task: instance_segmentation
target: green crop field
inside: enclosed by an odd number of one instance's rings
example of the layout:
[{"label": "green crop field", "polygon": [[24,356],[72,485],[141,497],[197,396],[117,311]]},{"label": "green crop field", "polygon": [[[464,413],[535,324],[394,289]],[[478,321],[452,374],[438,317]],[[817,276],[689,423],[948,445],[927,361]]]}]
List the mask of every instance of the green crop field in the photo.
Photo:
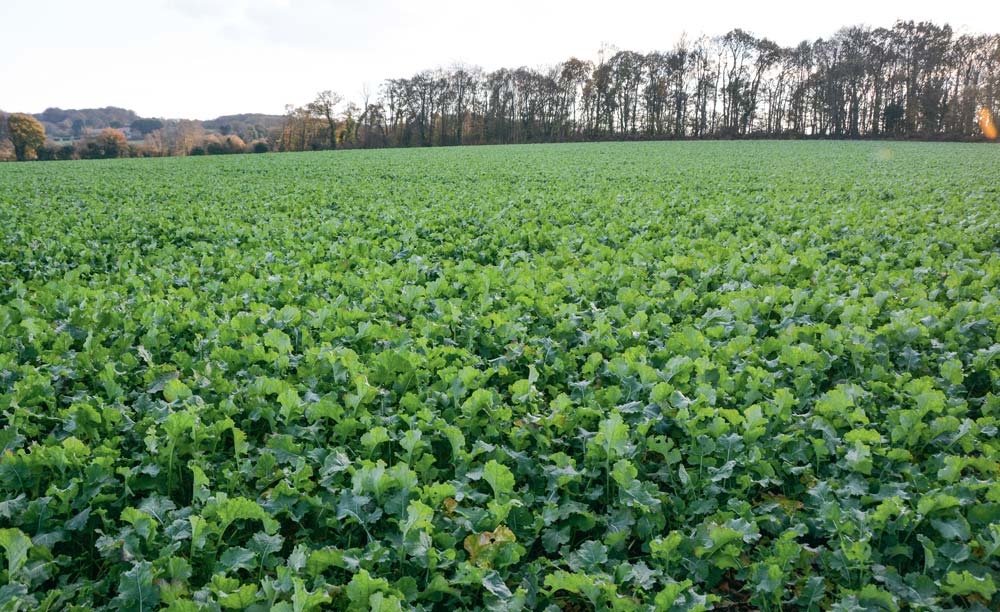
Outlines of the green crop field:
[{"label": "green crop field", "polygon": [[0,165],[0,610],[686,610],[997,610],[1000,604],[1000,147],[987,145],[824,142],[605,143]]}]

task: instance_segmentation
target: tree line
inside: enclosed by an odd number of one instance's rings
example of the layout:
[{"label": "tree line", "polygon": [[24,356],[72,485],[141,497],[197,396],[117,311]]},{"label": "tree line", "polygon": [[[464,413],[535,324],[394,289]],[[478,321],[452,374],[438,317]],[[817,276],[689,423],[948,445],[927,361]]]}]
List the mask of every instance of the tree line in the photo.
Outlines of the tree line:
[{"label": "tree line", "polygon": [[[998,135],[993,117],[1000,109],[1000,34],[956,34],[949,25],[901,20],[891,27],[850,26],[829,37],[785,47],[737,28],[721,36],[677,40],[669,50],[644,53],[604,47],[594,61],[572,58],[544,69],[502,68],[492,71],[461,65],[384,81],[375,93],[365,89],[359,101],[348,101],[333,91],[324,91],[308,104],[288,106],[281,125],[264,129],[242,123],[221,133],[239,139],[243,150],[298,151],[324,149],[555,142],[614,139],[813,138],[993,139]],[[144,146],[132,148],[137,154],[176,155],[206,152],[207,142],[219,135],[205,134],[200,122],[172,122],[146,135]],[[215,143],[216,152],[239,152],[232,138],[227,146]]]},{"label": "tree line", "polygon": [[950,26],[900,20],[892,28],[846,27],[831,37],[785,47],[737,28],[721,36],[678,41],[669,51],[638,52],[603,48],[595,62],[572,58],[546,69],[506,68],[488,72],[470,66],[424,71],[410,77],[386,80],[373,98],[366,93],[360,105],[348,102],[334,128],[330,107],[342,100],[335,93],[323,92],[310,104],[288,107],[283,130],[274,143],[279,150],[355,147],[429,146],[615,139],[790,137],[858,138],[969,139],[996,136],[991,117],[1000,102],[1000,35],[956,35]]},{"label": "tree line", "polygon": [[259,139],[248,144],[238,135],[226,128],[215,132],[208,132],[201,121],[179,120],[137,119],[129,125],[130,130],[143,136],[140,142],[130,141],[120,127],[110,127],[93,131],[72,142],[54,142],[47,139],[45,125],[32,115],[20,113],[6,114],[0,111],[0,161],[96,159],[231,154],[252,152],[256,153],[269,152],[271,148],[266,139]]}]

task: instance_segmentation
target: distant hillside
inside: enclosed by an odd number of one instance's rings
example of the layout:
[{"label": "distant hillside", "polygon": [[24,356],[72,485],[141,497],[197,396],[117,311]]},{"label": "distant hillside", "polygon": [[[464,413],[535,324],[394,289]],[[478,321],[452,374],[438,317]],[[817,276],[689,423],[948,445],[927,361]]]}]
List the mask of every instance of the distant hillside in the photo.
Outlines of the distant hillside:
[{"label": "distant hillside", "polygon": [[[48,137],[53,140],[76,139],[106,128],[128,128],[136,122],[145,119],[132,110],[114,107],[91,109],[72,109],[50,108],[33,116],[43,123]],[[255,113],[247,113],[224,116],[201,122],[206,130],[219,132],[223,134],[237,134],[247,142],[267,136],[269,130],[281,125],[283,116]],[[133,138],[141,139],[143,133],[149,130],[145,127],[127,135]]]},{"label": "distant hillside", "polygon": [[98,130],[110,127],[120,128],[130,126],[132,122],[141,118],[135,112],[127,109],[115,107],[107,107],[95,109],[70,109],[48,108],[44,112],[32,115],[44,124],[47,135],[51,138],[68,138],[79,137],[91,130]]},{"label": "distant hillside", "polygon": [[206,128],[218,128],[230,123],[241,123],[276,126],[280,125],[284,118],[284,115],[274,115],[255,113],[245,113],[243,114],[225,115],[211,120],[207,120],[203,122]]},{"label": "distant hillside", "polygon": [[266,137],[270,129],[279,128],[282,124],[284,117],[280,115],[273,115],[252,113],[221,116],[213,120],[203,121],[205,129],[217,131],[223,134],[237,134],[246,142]]}]

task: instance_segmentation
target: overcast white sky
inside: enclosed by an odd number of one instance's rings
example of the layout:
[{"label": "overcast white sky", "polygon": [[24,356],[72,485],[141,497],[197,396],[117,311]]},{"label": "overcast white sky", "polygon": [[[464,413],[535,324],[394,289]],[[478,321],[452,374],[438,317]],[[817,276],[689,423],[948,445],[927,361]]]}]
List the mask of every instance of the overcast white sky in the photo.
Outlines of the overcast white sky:
[{"label": "overcast white sky", "polygon": [[861,23],[890,26],[896,19],[933,20],[969,32],[1000,32],[1000,0],[924,0],[744,1],[526,0],[474,1],[335,0],[0,0],[0,109],[35,113],[53,105],[65,108],[122,106],[146,116],[205,118],[244,112],[282,113],[285,103],[305,103],[321,89],[334,89],[356,100],[366,83],[373,91],[384,78],[408,76],[419,70],[463,62],[487,68],[549,65],[572,56],[591,59],[603,43],[643,52],[670,48],[680,36],[717,35],[738,26],[786,45],[832,34],[841,26]]}]

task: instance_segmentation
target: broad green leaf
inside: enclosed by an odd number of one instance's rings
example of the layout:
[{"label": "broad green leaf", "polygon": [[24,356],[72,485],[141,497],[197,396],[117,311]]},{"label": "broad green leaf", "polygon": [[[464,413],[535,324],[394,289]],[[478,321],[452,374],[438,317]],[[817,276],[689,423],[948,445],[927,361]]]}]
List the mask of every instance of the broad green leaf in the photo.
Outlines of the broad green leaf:
[{"label": "broad green leaf", "polygon": [[950,571],[946,576],[944,584],[941,587],[944,592],[952,595],[965,596],[977,594],[988,600],[998,591],[992,576],[989,573],[979,578],[965,569],[961,573],[954,571]]},{"label": "broad green leaf", "polygon": [[152,564],[146,560],[135,564],[119,578],[116,596],[113,601],[115,609],[131,612],[151,612],[158,609],[159,601],[159,589],[153,584],[154,576]]},{"label": "broad green leaf", "polygon": [[604,456],[611,460],[619,458],[625,455],[628,442],[629,432],[628,426],[624,422],[620,414],[615,412],[607,419],[601,421],[599,427],[598,432],[594,439],[594,443],[603,450]]},{"label": "broad green leaf", "polygon": [[192,396],[190,388],[178,379],[172,379],[164,385],[163,390],[164,399],[172,403],[172,402],[181,401]]},{"label": "broad green leaf", "polygon": [[377,593],[383,593],[389,590],[389,584],[384,578],[372,578],[367,570],[361,569],[352,577],[346,588],[346,592],[351,604],[352,609],[364,610],[369,604],[370,598]]},{"label": "broad green leaf", "polygon": [[288,335],[281,330],[272,328],[267,331],[263,337],[265,346],[276,349],[279,354],[286,354],[290,352],[292,348],[292,342]]},{"label": "broad green leaf", "polygon": [[515,479],[510,469],[494,460],[490,460],[484,467],[483,472],[483,477],[493,490],[495,498],[500,498],[508,494],[513,493],[515,484]]},{"label": "broad green leaf", "polygon": [[26,562],[28,552],[32,545],[31,539],[19,529],[13,528],[0,529],[0,545],[4,550],[7,560],[8,575],[14,577]]}]

